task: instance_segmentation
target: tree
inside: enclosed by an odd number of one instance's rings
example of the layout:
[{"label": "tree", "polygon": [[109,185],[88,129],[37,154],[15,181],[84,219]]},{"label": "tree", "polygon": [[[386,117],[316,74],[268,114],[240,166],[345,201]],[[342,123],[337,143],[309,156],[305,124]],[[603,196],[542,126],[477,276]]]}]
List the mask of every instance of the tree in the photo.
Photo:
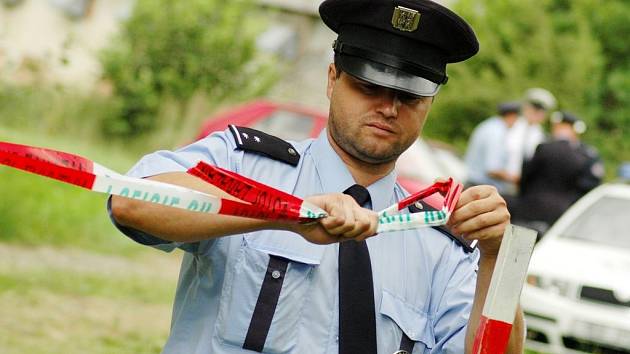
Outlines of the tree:
[{"label": "tree", "polygon": [[271,66],[256,55],[254,41],[255,37],[254,24],[249,20],[250,2],[245,0],[190,0],[186,1],[166,0],[138,0],[132,15],[124,24],[120,38],[102,54],[103,77],[112,84],[117,106],[116,113],[106,120],[104,128],[107,134],[122,135],[135,135],[154,129],[156,116],[163,102],[171,100],[178,103],[180,107],[178,114],[182,117],[186,101],[199,91],[217,101],[233,96],[246,97],[259,94],[269,87],[273,77]]},{"label": "tree", "polygon": [[471,23],[480,40],[480,53],[465,63],[449,65],[449,76],[453,78],[442,90],[437,99],[433,115],[436,119],[427,125],[427,134],[452,141],[462,146],[477,123],[496,112],[496,104],[502,101],[520,99],[528,87],[545,87],[558,97],[560,105],[578,113],[586,112],[590,106],[597,103],[597,98],[592,93],[593,82],[600,82],[603,61],[599,43],[593,35],[587,15],[573,9],[554,14],[551,10],[554,3],[550,0],[535,1],[511,0],[460,0],[455,5],[455,11]]},{"label": "tree", "polygon": [[[593,126],[597,128],[590,136],[592,141],[598,146],[608,162],[608,166],[612,167],[621,161],[630,161],[630,133],[628,129],[630,125],[630,52],[630,23],[628,19],[630,15],[630,2],[623,0],[598,1],[594,0],[580,0],[573,5],[591,17],[594,35],[599,39],[604,56],[604,68],[601,80],[593,83],[593,91],[599,101],[593,112]],[[616,168],[607,168],[609,177],[614,175]]]}]

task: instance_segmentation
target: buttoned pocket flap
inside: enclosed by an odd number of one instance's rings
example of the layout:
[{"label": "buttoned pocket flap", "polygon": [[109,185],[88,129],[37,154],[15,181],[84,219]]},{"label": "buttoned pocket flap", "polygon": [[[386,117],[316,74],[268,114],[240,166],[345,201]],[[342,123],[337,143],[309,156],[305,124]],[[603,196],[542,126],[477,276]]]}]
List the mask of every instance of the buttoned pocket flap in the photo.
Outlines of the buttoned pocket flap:
[{"label": "buttoned pocket flap", "polygon": [[382,293],[382,298],[380,306],[380,313],[392,319],[398,326],[413,342],[423,342],[428,349],[433,348],[435,344],[435,339],[432,328],[432,322],[430,318],[427,314],[412,307],[407,303],[384,289]]},{"label": "buttoned pocket flap", "polygon": [[310,265],[319,265],[325,249],[325,246],[314,244],[307,241],[298,234],[286,231],[266,230],[268,231],[258,232],[244,236],[248,246],[249,247],[265,253],[289,259],[289,260]]},{"label": "buttoned pocket flap", "polygon": [[221,301],[217,323],[217,335],[222,344],[228,348],[238,347],[258,351],[263,348],[265,353],[276,354],[290,353],[296,347],[303,305],[308,302],[310,290],[312,283],[310,275],[320,262],[321,256],[306,245],[293,241],[301,239],[300,235],[276,231],[266,232],[261,238],[260,233],[246,235],[238,256],[234,260],[225,279],[224,290],[221,294]]}]

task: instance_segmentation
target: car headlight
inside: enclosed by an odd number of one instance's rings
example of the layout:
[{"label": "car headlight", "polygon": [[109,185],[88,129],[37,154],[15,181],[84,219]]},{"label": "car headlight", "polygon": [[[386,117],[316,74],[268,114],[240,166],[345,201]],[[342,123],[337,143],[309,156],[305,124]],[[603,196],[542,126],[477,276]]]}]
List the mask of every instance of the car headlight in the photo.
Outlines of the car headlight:
[{"label": "car headlight", "polygon": [[558,295],[567,297],[570,293],[571,286],[570,282],[561,279],[545,277],[533,274],[529,274],[526,280],[528,284],[533,286],[550,292]]}]

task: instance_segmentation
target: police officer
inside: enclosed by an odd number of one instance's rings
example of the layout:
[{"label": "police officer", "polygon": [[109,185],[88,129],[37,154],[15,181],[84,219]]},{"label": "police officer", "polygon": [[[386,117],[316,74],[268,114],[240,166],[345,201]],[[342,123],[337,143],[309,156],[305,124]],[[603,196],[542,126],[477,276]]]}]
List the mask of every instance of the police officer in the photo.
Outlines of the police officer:
[{"label": "police officer", "polygon": [[507,194],[513,194],[516,187],[516,182],[519,176],[511,175],[508,171],[507,167],[508,159],[508,154],[506,149],[507,137],[509,130],[514,124],[519,117],[521,105],[517,102],[503,102],[497,106],[498,115],[490,117],[482,122],[474,129],[469,141],[465,158],[468,174],[467,185],[476,185],[487,184],[495,186],[502,195]]},{"label": "police officer", "polygon": [[538,146],[531,160],[524,164],[520,187],[520,197],[515,202],[509,201],[508,205],[514,222],[528,222],[543,221],[548,227],[555,222],[569,206],[586,193],[601,183],[604,173],[603,165],[597,151],[593,148],[580,141],[579,137],[586,129],[585,123],[576,116],[568,112],[553,112],[551,117],[552,129],[552,139]]},{"label": "police officer", "polygon": [[530,88],[525,93],[522,110],[522,115],[513,125],[509,131],[507,136],[506,147],[508,156],[507,167],[507,173],[512,176],[516,176],[517,181],[521,174],[523,163],[531,158],[536,148],[540,143],[544,142],[546,138],[542,124],[547,117],[548,113],[555,109],[557,102],[553,94],[547,90],[542,88]]},{"label": "police officer", "polygon": [[[470,26],[450,10],[428,0],[325,0],[320,7],[321,19],[339,35],[334,44],[335,62],[329,66],[327,93],[331,103],[328,126],[317,139],[290,143],[254,130],[233,126],[175,152],[161,151],[146,156],[130,171],[129,175],[167,182],[230,198],[227,194],[183,172],[202,160],[289,192],[323,208],[330,215],[313,224],[293,224],[181,211],[114,196],[109,203],[113,220],[122,232],[140,243],[168,251],[179,248],[185,251],[174,307],[171,332],[163,353],[394,353],[461,353],[471,350],[501,239],[510,218],[504,201],[491,186],[475,186],[463,192],[449,223],[451,233],[479,241],[479,248],[469,253],[455,239],[433,228],[376,235],[377,217],[375,212],[404,198],[408,194],[396,183],[395,160],[418,137],[435,96],[447,79],[445,64],[464,60],[478,52],[478,43]],[[521,353],[523,338],[522,315],[519,310],[513,329],[510,351]]]}]

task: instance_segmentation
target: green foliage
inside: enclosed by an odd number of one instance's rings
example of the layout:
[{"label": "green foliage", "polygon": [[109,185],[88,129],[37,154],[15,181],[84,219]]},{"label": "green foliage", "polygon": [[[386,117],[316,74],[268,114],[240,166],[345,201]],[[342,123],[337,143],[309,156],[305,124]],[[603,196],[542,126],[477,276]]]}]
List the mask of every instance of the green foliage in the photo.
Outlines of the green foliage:
[{"label": "green foliage", "polygon": [[480,51],[473,59],[461,64],[452,65],[449,71],[452,81],[444,87],[439,97],[433,114],[439,121],[428,125],[428,134],[455,141],[460,145],[464,144],[474,126],[485,118],[495,113],[496,104],[502,101],[519,99],[528,87],[543,87],[552,91],[558,98],[561,106],[577,112],[583,112],[594,103],[594,97],[588,93],[592,90],[592,83],[600,80],[602,63],[602,57],[598,41],[593,36],[587,17],[577,11],[568,9],[560,13],[551,12],[552,1],[529,1],[515,0],[493,1],[462,0],[456,3],[456,11],[470,22],[479,37]]},{"label": "green foliage", "polygon": [[249,0],[194,0],[186,1],[164,0],[139,0],[130,19],[124,24],[121,37],[112,47],[105,51],[102,57],[105,78],[113,84],[118,114],[112,115],[105,123],[105,131],[110,134],[135,135],[155,128],[157,115],[161,105],[166,99],[181,104],[177,115],[182,116],[186,101],[200,91],[216,102],[227,98],[242,99],[263,93],[270,85],[274,78],[270,64],[256,54],[254,40],[258,29],[248,18],[258,18],[248,12],[252,7]]},{"label": "green foliage", "polygon": [[443,89],[437,100],[432,114],[434,121],[430,121],[425,130],[425,135],[451,141],[463,149],[472,130],[480,121],[495,113],[496,104],[502,101],[520,99],[527,88],[542,87],[550,90],[558,98],[560,109],[574,112],[586,121],[589,129],[583,139],[599,149],[606,163],[608,179],[613,179],[617,163],[630,159],[630,132],[622,128],[630,126],[630,43],[627,39],[630,35],[630,3],[623,0],[602,1],[592,0],[548,0],[538,1],[506,0],[461,0],[455,3],[455,10],[471,23],[480,40],[480,53],[469,61],[449,66],[449,76],[453,79]]},{"label": "green foliage", "polygon": [[630,124],[630,51],[630,24],[628,20],[630,13],[630,2],[623,0],[598,1],[594,0],[582,0],[576,3],[584,12],[590,15],[595,36],[600,40],[605,60],[602,80],[595,83],[593,91],[598,95],[599,103],[593,119],[598,129],[589,136],[596,143],[604,155],[613,163],[608,165],[608,173],[610,177],[615,171],[613,167],[617,161],[630,161],[630,140],[628,128]]},{"label": "green foliage", "polygon": [[0,82],[0,126],[15,129],[34,132],[44,135],[53,135],[64,134],[70,136],[79,136],[85,139],[91,139],[100,136],[99,124],[108,116],[114,113],[110,99],[99,95],[80,93],[75,89],[56,86],[16,86]]}]

